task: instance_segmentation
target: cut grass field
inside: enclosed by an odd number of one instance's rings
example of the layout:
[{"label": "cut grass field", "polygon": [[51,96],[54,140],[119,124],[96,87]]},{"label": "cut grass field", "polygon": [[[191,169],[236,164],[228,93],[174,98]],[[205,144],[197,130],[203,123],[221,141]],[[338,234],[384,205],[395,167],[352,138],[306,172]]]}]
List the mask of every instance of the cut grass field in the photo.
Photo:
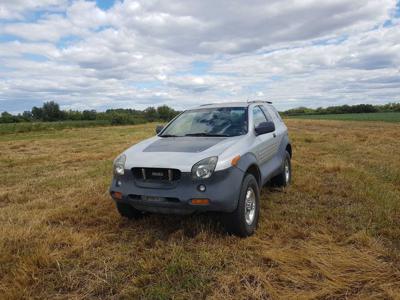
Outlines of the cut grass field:
[{"label": "cut grass field", "polygon": [[371,121],[394,122],[400,122],[400,112],[382,112],[378,113],[361,113],[341,114],[337,114],[315,115],[307,115],[291,116],[288,118],[303,119],[327,120],[332,120],[355,121]]},{"label": "cut grass field", "polygon": [[6,123],[0,124],[0,135],[16,133],[21,133],[34,132],[43,131],[41,132],[60,130],[64,129],[79,128],[91,127],[104,126],[110,126],[111,122],[107,120],[101,120],[87,121],[83,120],[81,121],[70,121],[48,122],[32,122],[10,123]]},{"label": "cut grass field", "polygon": [[299,120],[287,120],[293,144],[293,184],[287,189],[264,187],[262,191],[260,224],[255,236],[243,239],[225,234],[218,223],[218,216],[203,215],[181,216],[150,215],[138,221],[123,220],[117,213],[107,191],[114,157],[127,147],[153,134],[154,124],[118,127],[79,128],[48,132],[32,132],[0,136],[0,296],[5,299],[36,298],[40,299],[131,298],[166,299],[223,299],[399,299],[400,285],[400,124],[383,123]]},{"label": "cut grass field", "polygon": [[[113,120],[70,120],[68,121],[46,122],[31,122],[9,123],[0,123],[0,135],[17,133],[40,132],[46,132],[67,129],[79,128],[96,127],[108,126],[119,125],[117,124],[113,124]],[[136,119],[134,120],[130,120],[130,125],[147,123],[142,119]]]}]

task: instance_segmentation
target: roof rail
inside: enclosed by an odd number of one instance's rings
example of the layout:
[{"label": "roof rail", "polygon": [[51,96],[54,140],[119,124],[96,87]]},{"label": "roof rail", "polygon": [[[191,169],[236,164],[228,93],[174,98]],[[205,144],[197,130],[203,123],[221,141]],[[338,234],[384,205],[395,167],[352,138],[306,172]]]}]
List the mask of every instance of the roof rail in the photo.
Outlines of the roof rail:
[{"label": "roof rail", "polygon": [[205,106],[212,105],[212,103],[206,103],[208,104],[203,104],[199,105],[200,107]]},{"label": "roof rail", "polygon": [[249,100],[246,102],[251,103],[261,103],[259,102],[264,103],[272,104],[272,102],[271,101],[263,100]]}]

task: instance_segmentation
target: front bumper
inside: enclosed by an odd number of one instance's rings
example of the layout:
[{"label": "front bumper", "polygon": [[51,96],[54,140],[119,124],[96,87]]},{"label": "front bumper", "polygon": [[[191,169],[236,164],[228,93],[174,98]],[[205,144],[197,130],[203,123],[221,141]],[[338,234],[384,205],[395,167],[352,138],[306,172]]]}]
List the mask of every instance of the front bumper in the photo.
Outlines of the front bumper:
[{"label": "front bumper", "polygon": [[[130,170],[125,170],[125,175],[121,176],[114,176],[110,188],[110,193],[115,201],[126,203],[131,205],[139,210],[158,213],[179,214],[189,214],[198,211],[212,211],[231,212],[236,209],[239,197],[242,180],[244,175],[243,171],[235,167],[231,167],[224,170],[214,172],[210,178],[202,180],[193,179],[191,173],[182,173],[180,179],[173,182],[166,183],[151,181],[136,180]],[[210,204],[204,205],[192,205],[191,199],[208,199]],[[197,187],[201,184],[205,185],[207,190],[200,192]],[[115,192],[122,193],[122,198],[118,199],[113,196]],[[162,199],[148,200],[144,197],[157,197]],[[116,182],[120,183],[119,187]]]}]

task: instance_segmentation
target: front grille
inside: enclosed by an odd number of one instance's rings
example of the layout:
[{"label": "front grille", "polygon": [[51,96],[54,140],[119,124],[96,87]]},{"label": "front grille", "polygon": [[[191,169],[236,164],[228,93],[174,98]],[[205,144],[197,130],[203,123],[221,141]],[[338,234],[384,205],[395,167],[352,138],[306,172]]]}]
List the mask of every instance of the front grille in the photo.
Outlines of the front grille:
[{"label": "front grille", "polygon": [[135,179],[139,180],[150,181],[157,181],[170,182],[174,181],[179,180],[181,176],[181,172],[180,171],[176,169],[158,168],[132,168],[132,172]]},{"label": "front grille", "polygon": [[[146,201],[150,203],[155,200],[165,202],[179,203],[180,202],[178,198],[174,197],[149,197],[133,194],[128,194],[129,198],[133,200],[141,200]],[[150,198],[155,198],[157,199],[152,199]]]}]

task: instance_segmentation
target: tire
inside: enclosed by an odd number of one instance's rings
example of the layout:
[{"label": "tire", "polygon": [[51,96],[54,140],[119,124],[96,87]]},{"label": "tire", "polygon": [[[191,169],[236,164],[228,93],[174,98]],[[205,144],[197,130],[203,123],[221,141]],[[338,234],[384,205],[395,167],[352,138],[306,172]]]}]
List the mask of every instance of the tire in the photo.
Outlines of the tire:
[{"label": "tire", "polygon": [[116,203],[116,206],[119,213],[122,217],[125,217],[129,219],[137,219],[143,216],[143,213],[130,205],[125,203]]},{"label": "tire", "polygon": [[[259,188],[256,178],[251,174],[246,174],[243,180],[241,188],[240,195],[237,208],[231,213],[227,213],[225,216],[225,224],[227,231],[241,237],[246,237],[250,236],[254,233],[256,229],[258,224],[259,214]],[[251,208],[248,206],[252,206]]]},{"label": "tire", "polygon": [[283,162],[282,168],[282,172],[276,176],[271,180],[273,184],[273,185],[277,186],[284,187],[288,186],[290,184],[292,175],[291,160],[290,154],[286,151],[285,154],[285,158]]}]

